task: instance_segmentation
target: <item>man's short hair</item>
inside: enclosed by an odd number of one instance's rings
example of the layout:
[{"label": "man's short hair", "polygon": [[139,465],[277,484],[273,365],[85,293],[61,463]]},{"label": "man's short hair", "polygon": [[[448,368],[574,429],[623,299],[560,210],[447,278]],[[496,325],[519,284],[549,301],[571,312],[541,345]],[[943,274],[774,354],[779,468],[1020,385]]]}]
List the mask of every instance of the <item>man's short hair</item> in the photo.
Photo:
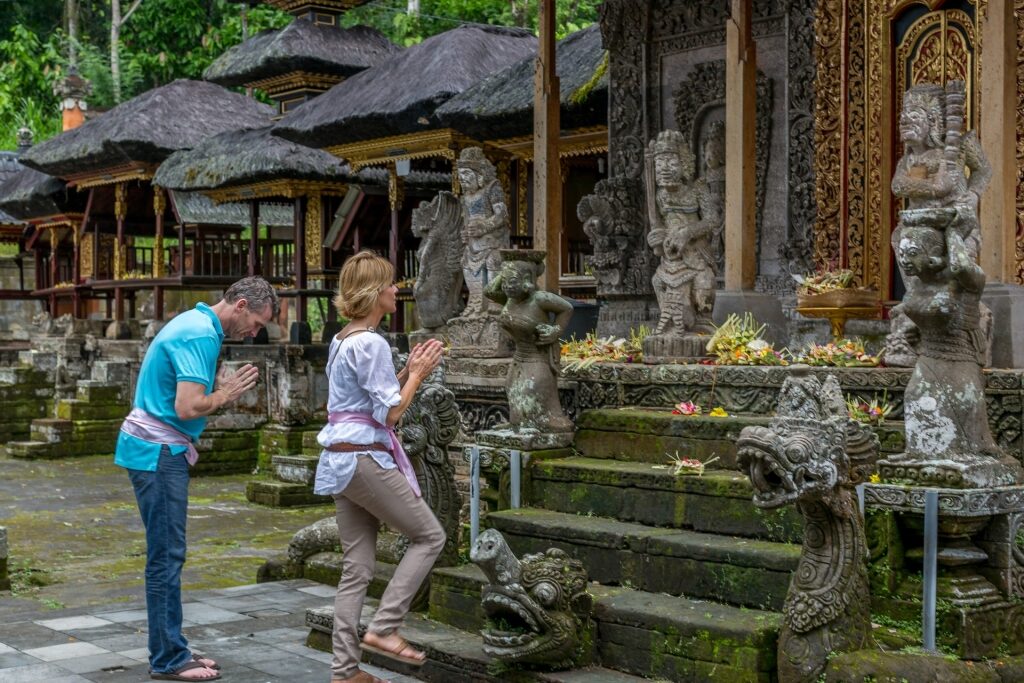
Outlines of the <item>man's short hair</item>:
[{"label": "man's short hair", "polygon": [[226,290],[222,299],[229,304],[233,304],[242,299],[246,300],[250,309],[256,312],[262,312],[268,305],[272,306],[272,317],[276,318],[280,311],[280,304],[278,296],[272,285],[260,276],[250,276],[237,281]]}]

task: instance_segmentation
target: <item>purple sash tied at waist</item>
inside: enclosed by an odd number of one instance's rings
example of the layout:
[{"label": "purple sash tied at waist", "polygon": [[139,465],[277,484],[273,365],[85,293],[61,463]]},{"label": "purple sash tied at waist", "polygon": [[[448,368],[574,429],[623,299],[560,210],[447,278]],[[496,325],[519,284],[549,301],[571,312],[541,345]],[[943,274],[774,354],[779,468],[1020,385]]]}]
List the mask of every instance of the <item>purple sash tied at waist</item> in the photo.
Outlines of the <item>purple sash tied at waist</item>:
[{"label": "purple sash tied at waist", "polygon": [[187,446],[186,457],[189,465],[194,466],[198,459],[198,453],[191,438],[187,435],[168,424],[159,420],[136,406],[128,415],[120,427],[120,431],[147,442],[159,444]]},{"label": "purple sash tied at waist", "polygon": [[417,498],[422,496],[415,472],[410,461],[399,440],[394,428],[377,422],[373,417],[365,413],[344,411],[330,412],[327,419],[330,424],[352,423],[370,426],[387,432],[389,437],[393,456],[398,469],[405,477]]}]

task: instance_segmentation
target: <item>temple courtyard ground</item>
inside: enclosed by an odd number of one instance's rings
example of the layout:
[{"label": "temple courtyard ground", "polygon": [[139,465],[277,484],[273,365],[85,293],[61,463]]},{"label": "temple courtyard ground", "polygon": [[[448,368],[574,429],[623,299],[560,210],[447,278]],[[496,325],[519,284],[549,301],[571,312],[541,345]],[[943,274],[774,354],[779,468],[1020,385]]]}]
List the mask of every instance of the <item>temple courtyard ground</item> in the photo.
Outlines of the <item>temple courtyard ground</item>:
[{"label": "temple courtyard ground", "polygon": [[[145,549],[143,531],[126,473],[107,456],[51,461],[24,461],[0,457],[0,525],[8,528],[12,591],[0,591],[0,679],[3,683],[107,681],[148,681],[143,576]],[[329,655],[306,647],[305,608],[330,604],[334,588],[302,580],[255,585],[257,570],[267,558],[283,552],[295,531],[331,513],[331,508],[270,509],[247,503],[243,490],[251,475],[193,478],[188,519],[189,551],[183,577],[186,635],[193,647],[222,661],[225,681],[323,683],[329,679]],[[417,680],[374,668],[373,672],[398,683]]]}]

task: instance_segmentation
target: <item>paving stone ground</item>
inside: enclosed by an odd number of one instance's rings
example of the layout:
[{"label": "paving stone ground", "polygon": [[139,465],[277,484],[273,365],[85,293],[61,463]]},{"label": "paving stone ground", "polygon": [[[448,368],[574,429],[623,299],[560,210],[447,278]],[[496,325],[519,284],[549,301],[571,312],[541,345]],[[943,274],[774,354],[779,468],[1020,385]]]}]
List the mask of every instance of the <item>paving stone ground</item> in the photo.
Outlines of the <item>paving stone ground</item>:
[{"label": "paving stone ground", "polygon": [[[330,655],[307,647],[304,642],[309,630],[304,625],[306,607],[328,605],[333,596],[333,588],[304,580],[298,580],[189,592],[184,597],[185,634],[193,650],[215,658],[222,666],[222,681],[254,683],[326,683],[330,676]],[[5,683],[134,683],[148,680],[146,616],[144,602],[51,611],[43,618],[29,618],[0,623],[0,682]],[[363,669],[394,683],[412,683],[418,679],[364,664]]]}]

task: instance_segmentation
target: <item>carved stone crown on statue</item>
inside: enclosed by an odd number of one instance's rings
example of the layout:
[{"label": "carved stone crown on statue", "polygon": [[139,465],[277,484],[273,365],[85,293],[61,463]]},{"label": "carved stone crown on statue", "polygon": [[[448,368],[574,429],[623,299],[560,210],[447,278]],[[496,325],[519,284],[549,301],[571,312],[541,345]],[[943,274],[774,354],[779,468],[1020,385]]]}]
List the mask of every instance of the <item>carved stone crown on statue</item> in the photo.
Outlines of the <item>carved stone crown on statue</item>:
[{"label": "carved stone crown on statue", "polygon": [[496,179],[496,170],[494,165],[485,156],[482,149],[478,147],[469,147],[462,150],[456,163],[460,167],[472,169],[482,176],[484,179],[482,184],[486,184],[490,181]]}]

